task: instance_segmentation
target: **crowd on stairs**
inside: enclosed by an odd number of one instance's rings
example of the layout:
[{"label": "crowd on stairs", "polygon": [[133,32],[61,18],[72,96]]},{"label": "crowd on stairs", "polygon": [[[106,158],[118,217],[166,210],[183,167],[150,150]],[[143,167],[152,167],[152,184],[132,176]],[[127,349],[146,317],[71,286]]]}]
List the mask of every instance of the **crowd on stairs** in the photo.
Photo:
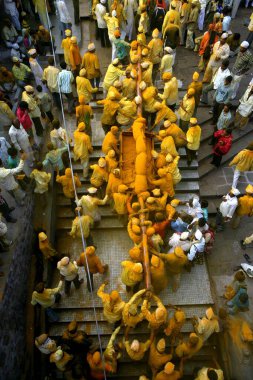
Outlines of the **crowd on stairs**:
[{"label": "crowd on stairs", "polygon": [[[253,170],[253,141],[237,154],[230,163],[235,169],[230,192],[225,195],[217,212],[216,225],[211,223],[208,216],[208,202],[195,194],[187,201],[176,199],[177,187],[182,178],[179,167],[180,153],[185,151],[188,167],[197,158],[201,137],[201,128],[198,122],[198,108],[201,103],[208,104],[208,93],[214,91],[211,113],[213,117],[213,153],[212,164],[219,168],[223,156],[229,152],[233,142],[233,128],[244,129],[253,110],[253,81],[249,83],[233,114],[231,103],[236,97],[244,76],[252,67],[253,57],[250,51],[253,32],[253,13],[250,19],[248,38],[241,42],[239,35],[230,31],[232,2],[224,1],[173,0],[168,4],[166,0],[108,0],[93,1],[92,12],[101,46],[112,50],[111,61],[103,78],[100,66],[101,56],[97,53],[95,44],[90,41],[85,54],[81,56],[76,37],[72,35],[72,23],[65,0],[57,0],[55,5],[61,28],[64,59],[58,66],[55,59],[51,24],[44,1],[24,2],[25,12],[20,2],[5,0],[5,17],[2,22],[2,39],[11,56],[9,64],[0,68],[0,122],[2,131],[8,129],[8,138],[0,137],[0,188],[13,197],[18,207],[23,207],[27,187],[32,185],[37,201],[46,206],[50,181],[61,184],[64,196],[70,201],[73,220],[69,236],[87,243],[77,261],[56,251],[44,230],[38,234],[39,247],[44,261],[59,271],[59,282],[56,288],[46,288],[43,282],[37,284],[32,295],[31,304],[43,308],[50,324],[59,318],[54,306],[64,297],[71,296],[71,283],[78,289],[84,285],[79,276],[79,268],[84,267],[87,278],[87,292],[97,294],[103,304],[104,318],[115,328],[104,353],[73,320],[58,342],[44,333],[35,339],[35,345],[63,375],[67,379],[105,379],[112,374],[117,374],[118,362],[125,350],[131,361],[140,361],[148,351],[148,369],[139,379],[170,380],[183,378],[185,363],[198,353],[212,334],[219,333],[233,322],[233,315],[249,310],[246,276],[253,276],[253,267],[248,265],[235,273],[234,280],[225,290],[226,309],[220,309],[217,316],[212,308],[208,308],[203,318],[192,318],[192,331],[186,340],[182,340],[180,332],[186,320],[184,311],[172,305],[167,309],[159,298],[159,293],[170,285],[175,293],[180,285],[180,278],[183,270],[191,271],[192,266],[203,264],[204,257],[211,252],[217,230],[221,231],[226,223],[232,223],[233,228],[238,228],[242,216],[253,216],[253,185],[249,183],[242,195],[236,187],[242,172]],[[105,291],[107,281],[94,290],[93,276],[108,272],[108,265],[101,262],[91,231],[101,221],[100,206],[110,204],[127,231],[133,245],[122,264],[121,281],[126,286],[125,301],[117,290]],[[174,74],[178,45],[199,54],[200,62],[183,97],[179,102],[180,83]],[[102,146],[102,155],[95,164],[89,165],[92,152],[92,100],[102,107],[101,126],[105,134]],[[17,222],[10,214],[13,210],[0,195],[0,243],[2,252],[9,249],[12,243],[7,237],[8,224]],[[191,375],[197,380],[224,380],[223,370],[216,368],[199,368]],[[130,338],[130,332],[146,320],[150,330],[150,338],[145,342]],[[132,144],[127,157],[131,172],[125,170],[127,163],[121,159],[124,148],[124,134],[131,132]],[[76,115],[76,129],[71,136],[62,118],[65,112]],[[245,319],[238,334],[244,342],[252,342],[253,336],[251,329]],[[28,19],[33,11],[38,13],[41,25],[33,31]],[[82,176],[78,176],[72,169],[71,156],[82,165]],[[90,181],[86,194],[78,198],[77,189],[83,186],[81,178]],[[18,88],[21,94],[17,107],[13,112],[12,97]],[[45,68],[40,61],[48,50],[54,54],[48,57],[48,64]],[[252,236],[241,241],[242,247],[252,242]],[[103,99],[97,99],[101,81],[103,89]],[[47,154],[41,152],[48,133]],[[230,69],[229,58],[235,55],[237,59]],[[118,339],[120,330],[125,331],[123,340]],[[245,255],[246,262],[250,263],[249,255]]]}]

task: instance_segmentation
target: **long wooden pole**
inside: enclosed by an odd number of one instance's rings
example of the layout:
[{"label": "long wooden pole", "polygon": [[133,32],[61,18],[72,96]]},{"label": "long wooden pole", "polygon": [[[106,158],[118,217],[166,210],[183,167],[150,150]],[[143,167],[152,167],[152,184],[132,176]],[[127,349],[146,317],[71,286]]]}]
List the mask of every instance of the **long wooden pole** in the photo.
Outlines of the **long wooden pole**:
[{"label": "long wooden pole", "polygon": [[[147,289],[151,290],[151,286],[152,286],[151,282],[150,269],[150,263],[148,247],[148,241],[146,231],[146,227],[144,224],[145,220],[146,220],[144,211],[145,205],[143,198],[139,195],[138,199],[141,207],[139,216],[140,216],[141,225],[142,233],[143,256],[143,263],[145,278],[145,284]],[[138,63],[137,89],[137,93],[141,98],[142,99],[141,95],[141,91],[139,86],[142,79],[141,64],[140,59],[141,61],[141,48],[139,44],[138,49],[138,54],[139,58]],[[138,107],[137,112],[138,116],[142,116],[142,101]]]}]

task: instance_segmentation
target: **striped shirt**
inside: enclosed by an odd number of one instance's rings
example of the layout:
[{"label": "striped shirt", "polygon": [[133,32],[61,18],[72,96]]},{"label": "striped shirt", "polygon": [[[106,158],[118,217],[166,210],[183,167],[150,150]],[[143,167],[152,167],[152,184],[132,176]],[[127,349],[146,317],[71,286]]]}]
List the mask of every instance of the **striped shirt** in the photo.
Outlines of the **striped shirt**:
[{"label": "striped shirt", "polygon": [[249,50],[244,51],[246,52],[239,52],[236,59],[235,63],[232,70],[233,74],[238,75],[240,75],[239,76],[243,74],[248,70],[250,69],[253,64],[253,57]]},{"label": "striped shirt", "polygon": [[74,81],[74,77],[71,71],[65,70],[63,70],[59,73],[58,78],[58,82],[59,88],[62,93],[72,93],[72,84]]}]

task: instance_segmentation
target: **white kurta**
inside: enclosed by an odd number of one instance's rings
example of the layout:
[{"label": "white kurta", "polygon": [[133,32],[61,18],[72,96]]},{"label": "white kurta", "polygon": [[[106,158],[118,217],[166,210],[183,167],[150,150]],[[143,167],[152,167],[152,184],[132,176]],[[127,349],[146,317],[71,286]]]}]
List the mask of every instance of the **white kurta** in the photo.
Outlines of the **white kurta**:
[{"label": "white kurta", "polygon": [[253,96],[252,94],[249,98],[249,93],[251,89],[249,86],[248,88],[240,100],[240,104],[237,110],[240,114],[241,116],[246,117],[247,117],[252,113],[253,109]]},{"label": "white kurta", "polygon": [[137,5],[137,1],[135,0],[125,0],[124,5],[124,9],[126,17],[127,22],[126,31],[126,35],[128,36],[129,40],[131,40],[133,36],[135,28],[134,15],[134,14],[137,10],[138,6]]},{"label": "white kurta", "polygon": [[232,197],[228,194],[225,196],[225,200],[220,204],[220,211],[224,217],[232,218],[234,213],[236,209],[238,204],[238,200],[236,196]]}]

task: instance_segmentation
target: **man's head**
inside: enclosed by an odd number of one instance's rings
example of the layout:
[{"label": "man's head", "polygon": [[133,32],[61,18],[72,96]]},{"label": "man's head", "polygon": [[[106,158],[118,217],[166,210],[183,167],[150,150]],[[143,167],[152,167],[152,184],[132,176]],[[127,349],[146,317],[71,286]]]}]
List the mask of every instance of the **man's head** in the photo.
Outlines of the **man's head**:
[{"label": "man's head", "polygon": [[210,368],[207,370],[207,379],[212,380],[218,380],[218,376],[215,370]]},{"label": "man's head", "polygon": [[14,147],[9,147],[7,151],[9,156],[13,158],[16,158],[18,154],[18,152],[16,148]]},{"label": "man's head", "polygon": [[54,145],[50,142],[47,144],[47,147],[48,151],[51,151],[55,149]]},{"label": "man's head", "polygon": [[190,88],[189,90],[188,88],[187,95],[188,98],[192,98],[195,94],[195,90],[192,88]]},{"label": "man's head", "polygon": [[20,59],[18,57],[14,56],[13,58],[12,56],[12,62],[13,62],[15,66],[19,67],[21,62],[20,63]]},{"label": "man's head", "polygon": [[42,86],[40,85],[39,84],[36,88],[36,89],[38,92],[42,92]]},{"label": "man's head", "polygon": [[42,282],[38,283],[35,287],[35,291],[38,293],[43,293],[43,292],[45,288],[44,284],[45,283]]},{"label": "man's head", "polygon": [[240,45],[240,52],[244,53],[245,52],[248,50],[249,46],[249,45],[248,41],[243,41]]},{"label": "man's head", "polygon": [[63,61],[60,63],[60,67],[64,70],[67,68],[67,64]]},{"label": "man's head", "polygon": [[9,27],[10,28],[12,24],[10,19],[8,17],[3,20],[5,26]]},{"label": "man's head", "polygon": [[13,125],[16,129],[20,129],[20,123],[18,119],[16,118],[15,118],[12,123]]},{"label": "man's head", "polygon": [[229,67],[229,60],[227,59],[225,60],[223,60],[221,65],[221,69],[224,71],[225,70]]},{"label": "man's head", "polygon": [[34,95],[34,88],[30,85],[28,85],[24,87],[25,90],[28,95]]},{"label": "man's head", "polygon": [[60,127],[60,121],[57,119],[55,117],[51,123],[52,129],[59,129]]},{"label": "man's head", "polygon": [[111,131],[113,135],[117,135],[118,133],[118,127],[116,126],[112,126],[110,130]]},{"label": "man's head", "polygon": [[226,77],[224,81],[225,86],[229,86],[231,83],[233,79],[234,78],[230,75],[231,76]]},{"label": "man's head", "polygon": [[224,105],[223,111],[224,113],[228,113],[230,111],[231,105],[232,104],[228,104]]},{"label": "man's head", "polygon": [[228,34],[227,33],[223,33],[221,36],[220,42],[222,46],[223,45],[227,42]]},{"label": "man's head", "polygon": [[28,103],[24,101],[21,101],[19,104],[19,108],[22,110],[28,110]]},{"label": "man's head", "polygon": [[37,162],[36,169],[40,171],[44,170],[43,169],[43,165],[42,162]]},{"label": "man's head", "polygon": [[48,64],[49,66],[53,66],[54,65],[54,61],[53,57],[49,57],[48,60]]},{"label": "man's head", "polygon": [[248,301],[248,294],[247,293],[244,293],[240,294],[239,298],[240,302],[245,303]]}]

